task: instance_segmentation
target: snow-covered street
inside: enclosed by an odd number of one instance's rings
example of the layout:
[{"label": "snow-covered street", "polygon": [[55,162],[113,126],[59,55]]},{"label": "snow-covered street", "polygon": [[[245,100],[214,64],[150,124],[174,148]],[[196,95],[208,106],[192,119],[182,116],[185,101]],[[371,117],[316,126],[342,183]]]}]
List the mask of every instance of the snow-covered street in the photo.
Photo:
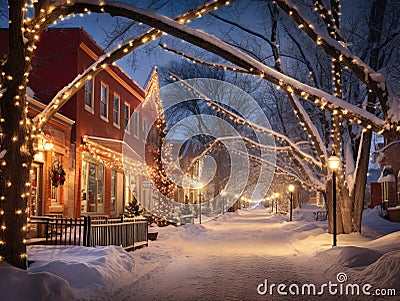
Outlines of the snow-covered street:
[{"label": "snow-covered street", "polygon": [[[27,273],[11,267],[4,262],[0,264],[0,289],[8,288],[6,300],[71,300],[74,294],[78,300],[273,300],[319,300],[321,296],[310,296],[307,291],[301,295],[302,284],[315,284],[317,295],[322,285],[331,282],[339,285],[337,273],[345,273],[346,280],[343,284],[371,285],[369,292],[374,295],[376,288],[393,289],[400,293],[400,250],[398,244],[400,237],[400,224],[388,222],[378,216],[379,208],[364,210],[364,234],[339,235],[338,247],[331,248],[332,236],[327,233],[327,221],[314,221],[313,212],[318,209],[312,205],[294,212],[294,222],[289,222],[287,216],[272,214],[269,209],[245,210],[226,214],[216,220],[200,225],[186,225],[179,227],[151,228],[159,232],[158,240],[149,242],[149,247],[128,253],[117,247],[100,247],[94,248],[76,247],[34,246],[29,248],[28,259],[34,261]],[[352,296],[338,290],[336,296],[331,295],[325,286],[323,299],[330,300],[340,298],[344,300],[380,300],[382,297]],[[35,288],[24,293],[19,289],[22,284],[30,286],[35,284]],[[276,287],[284,283],[286,295],[279,295]],[[270,290],[265,291],[265,283],[266,279]],[[294,294],[297,286],[301,294]]]},{"label": "snow-covered street", "polygon": [[[358,249],[351,250],[344,254],[342,248],[331,249],[332,236],[326,232],[327,222],[315,222],[312,213],[315,207],[296,211],[295,222],[289,223],[286,216],[274,215],[265,210],[242,211],[231,213],[203,225],[188,225],[175,229],[161,229],[159,241],[152,243],[148,249],[139,250],[136,254],[143,262],[137,262],[136,268],[141,270],[141,266],[146,266],[148,261],[154,261],[155,269],[143,277],[135,278],[134,283],[122,288],[113,295],[116,300],[255,300],[270,299],[271,296],[260,295],[256,288],[267,279],[269,283],[297,284],[312,283],[318,286],[329,281],[336,281],[336,276],[342,269],[348,259],[352,260]],[[339,245],[362,245],[368,240],[357,234],[339,237]],[[155,249],[166,250],[165,257],[159,258],[153,255]],[[297,300],[310,300],[310,296],[292,296]],[[329,257],[341,257],[343,262],[329,261]],[[370,264],[359,258],[359,266]],[[274,300],[278,293],[273,292]],[[367,233],[373,233],[368,228]]]},{"label": "snow-covered street", "polygon": [[317,266],[309,268],[309,259],[317,249],[330,248],[330,236],[324,233],[325,224],[321,224],[321,228],[313,224],[309,226],[305,223],[303,227],[308,227],[307,235],[322,235],[323,239],[314,245],[302,243],[299,239],[299,234],[302,230],[297,223],[282,222],[282,217],[267,214],[265,210],[241,211],[237,213],[230,213],[217,221],[210,222],[203,225],[188,225],[177,229],[173,232],[168,229],[162,229],[159,241],[151,244],[149,249],[144,249],[137,252],[140,257],[145,253],[151,254],[151,249],[156,247],[168,250],[168,257],[159,262],[157,269],[146,276],[136,280],[135,284],[120,289],[116,295],[121,300],[133,296],[132,300],[156,300],[162,297],[168,300],[254,300],[261,297],[257,292],[257,286],[266,278],[276,283],[309,282],[313,279],[321,279],[321,272]]}]

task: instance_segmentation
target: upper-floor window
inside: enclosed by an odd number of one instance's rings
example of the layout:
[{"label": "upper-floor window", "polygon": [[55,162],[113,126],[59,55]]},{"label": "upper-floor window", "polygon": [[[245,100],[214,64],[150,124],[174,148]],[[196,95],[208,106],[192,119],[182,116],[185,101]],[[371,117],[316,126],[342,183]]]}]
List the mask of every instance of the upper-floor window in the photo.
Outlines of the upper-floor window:
[{"label": "upper-floor window", "polygon": [[138,138],[139,138],[139,114],[138,112],[134,112],[133,119],[134,123],[133,128],[134,126],[133,132],[134,130],[134,136]]},{"label": "upper-floor window", "polygon": [[129,133],[130,131],[129,127],[130,111],[130,105],[128,103],[124,103],[124,127],[125,131]]},{"label": "upper-floor window", "polygon": [[102,83],[101,85],[100,102],[100,113],[103,118],[108,119],[108,86]]},{"label": "upper-floor window", "polygon": [[113,123],[114,125],[119,127],[120,123],[120,96],[116,94],[114,94],[113,109]]},{"label": "upper-floor window", "polygon": [[93,79],[89,79],[85,84],[85,89],[84,87],[85,95],[85,107],[89,110],[93,111],[94,110],[94,106],[93,89]]}]

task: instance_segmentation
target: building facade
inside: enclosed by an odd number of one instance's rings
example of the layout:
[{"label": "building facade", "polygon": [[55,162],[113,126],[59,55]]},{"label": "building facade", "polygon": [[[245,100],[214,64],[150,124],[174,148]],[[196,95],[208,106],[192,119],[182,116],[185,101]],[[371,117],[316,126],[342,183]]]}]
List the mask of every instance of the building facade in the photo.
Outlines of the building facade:
[{"label": "building facade", "polygon": [[[110,65],[105,68],[84,85],[59,111],[58,118],[63,115],[65,128],[64,135],[65,140],[61,145],[56,137],[61,136],[56,130],[44,131],[47,135],[42,149],[38,148],[38,153],[43,154],[43,158],[37,157],[33,166],[33,179],[35,173],[41,175],[43,184],[36,194],[41,194],[41,201],[35,201],[35,206],[31,205],[31,215],[58,214],[68,217],[77,217],[90,214],[117,216],[124,212],[124,208],[132,199],[133,189],[138,199],[147,198],[141,177],[136,174],[124,176],[122,153],[125,135],[132,136],[133,143],[143,144],[148,125],[143,117],[134,110],[145,100],[147,94],[158,91],[158,74],[155,68],[145,88],[141,87],[116,65]],[[99,59],[105,53],[83,29],[72,28],[70,29],[50,29],[40,35],[32,62],[32,69],[29,79],[29,87],[36,104],[41,103],[32,114],[36,114],[40,108],[50,102],[57,92],[67,85],[77,76]],[[7,38],[8,34],[7,30],[0,30],[0,41]],[[0,54],[9,51],[0,47]],[[56,180],[62,175],[62,182]],[[129,119],[134,116],[132,125]],[[50,126],[50,121],[45,128]]]}]

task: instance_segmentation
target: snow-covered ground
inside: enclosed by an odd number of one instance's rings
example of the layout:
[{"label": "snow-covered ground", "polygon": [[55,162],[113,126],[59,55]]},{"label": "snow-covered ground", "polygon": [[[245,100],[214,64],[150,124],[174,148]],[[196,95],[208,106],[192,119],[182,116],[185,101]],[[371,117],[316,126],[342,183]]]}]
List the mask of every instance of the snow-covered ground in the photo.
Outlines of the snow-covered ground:
[{"label": "snow-covered ground", "polygon": [[[93,248],[75,247],[31,246],[28,250],[28,259],[34,261],[26,271],[15,269],[4,262],[0,264],[0,282],[1,300],[200,300],[321,300],[321,296],[311,297],[305,284],[315,284],[317,294],[323,287],[325,300],[379,300],[383,298],[371,295],[380,292],[393,293],[375,289],[395,289],[398,296],[387,298],[397,300],[400,293],[400,223],[391,223],[378,216],[379,208],[364,210],[363,234],[338,235],[338,247],[331,248],[332,236],[327,233],[327,222],[315,221],[312,213],[317,207],[308,206],[294,212],[294,222],[289,222],[287,216],[272,214],[266,209],[228,213],[216,220],[200,225],[187,225],[176,227],[156,228],[159,233],[158,240],[149,242],[149,247],[128,253],[119,247],[101,247]],[[360,287],[360,296],[350,296],[351,285]],[[363,295],[362,288],[371,293],[370,297]],[[279,284],[283,293],[288,295],[281,296],[277,289]],[[329,292],[329,282],[332,293],[337,288],[336,297]],[[297,287],[300,294],[293,295]],[[350,290],[346,295],[346,284]]]}]

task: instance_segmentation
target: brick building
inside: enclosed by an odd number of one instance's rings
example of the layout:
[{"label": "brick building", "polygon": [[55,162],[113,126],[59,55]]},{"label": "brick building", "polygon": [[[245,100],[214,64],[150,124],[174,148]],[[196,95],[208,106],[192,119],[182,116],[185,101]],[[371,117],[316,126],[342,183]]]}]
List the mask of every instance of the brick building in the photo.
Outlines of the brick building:
[{"label": "brick building", "polygon": [[[133,198],[128,185],[132,185],[139,199],[145,195],[140,176],[132,176],[135,178],[126,178],[123,173],[122,152],[124,135],[132,135],[134,143],[143,144],[145,131],[148,126],[140,114],[135,114],[133,126],[129,124],[130,117],[148,94],[158,89],[158,75],[155,68],[145,88],[141,87],[116,65],[109,65],[85,84],[59,111],[58,117],[64,116],[66,129],[70,128],[70,134],[65,133],[64,147],[55,143],[57,134],[54,130],[48,132],[46,141],[52,142],[53,148],[45,153],[46,157],[42,163],[44,167],[38,168],[38,177],[43,177],[43,187],[50,187],[50,193],[41,188],[38,192],[43,200],[35,214],[61,213],[65,216],[74,217],[89,214],[104,214],[110,216],[115,216],[123,212],[125,204]],[[40,36],[32,63],[33,68],[29,78],[29,85],[36,102],[49,103],[56,93],[97,60],[104,52],[83,29],[75,28],[51,29],[43,32]],[[62,166],[66,179],[65,183],[56,187],[51,185],[51,170]],[[0,41],[8,38],[8,30],[0,30]],[[6,53],[8,49],[1,49],[8,43],[0,43],[0,53]],[[60,155],[61,148],[65,149]]]}]

